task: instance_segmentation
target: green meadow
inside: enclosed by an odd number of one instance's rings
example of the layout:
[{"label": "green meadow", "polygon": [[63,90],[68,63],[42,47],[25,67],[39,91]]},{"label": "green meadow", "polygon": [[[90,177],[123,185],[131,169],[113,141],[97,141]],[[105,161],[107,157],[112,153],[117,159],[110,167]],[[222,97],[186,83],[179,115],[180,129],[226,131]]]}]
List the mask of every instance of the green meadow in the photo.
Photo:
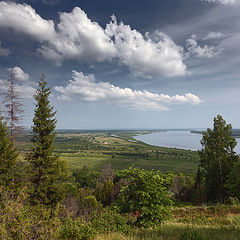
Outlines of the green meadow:
[{"label": "green meadow", "polygon": [[193,151],[174,149],[148,145],[140,141],[136,141],[133,137],[138,134],[146,134],[146,132],[120,132],[106,133],[65,133],[59,134],[58,132],[55,142],[55,152],[63,159],[67,161],[71,170],[85,166],[87,166],[95,170],[98,170],[106,164],[111,164],[112,168],[117,169],[124,169],[133,165],[140,168],[161,170],[162,172],[171,171],[191,174],[196,172],[199,159],[197,152]]}]

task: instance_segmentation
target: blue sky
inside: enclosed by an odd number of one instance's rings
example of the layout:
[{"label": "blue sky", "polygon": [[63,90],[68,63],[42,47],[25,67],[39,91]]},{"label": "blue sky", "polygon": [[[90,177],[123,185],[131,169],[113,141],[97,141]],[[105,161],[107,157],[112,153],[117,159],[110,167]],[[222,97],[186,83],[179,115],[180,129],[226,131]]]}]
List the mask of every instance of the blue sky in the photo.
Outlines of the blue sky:
[{"label": "blue sky", "polygon": [[23,124],[30,127],[34,106],[33,94],[42,72],[44,73],[52,90],[51,102],[57,112],[58,128],[90,129],[133,128],[203,128],[210,127],[214,116],[221,114],[235,128],[240,128],[239,94],[240,86],[240,0],[149,0],[148,2],[141,0],[122,1],[98,0],[31,0],[27,1],[0,1],[0,91],[4,93],[9,69],[14,68],[17,80],[17,88],[22,94],[25,112]]}]

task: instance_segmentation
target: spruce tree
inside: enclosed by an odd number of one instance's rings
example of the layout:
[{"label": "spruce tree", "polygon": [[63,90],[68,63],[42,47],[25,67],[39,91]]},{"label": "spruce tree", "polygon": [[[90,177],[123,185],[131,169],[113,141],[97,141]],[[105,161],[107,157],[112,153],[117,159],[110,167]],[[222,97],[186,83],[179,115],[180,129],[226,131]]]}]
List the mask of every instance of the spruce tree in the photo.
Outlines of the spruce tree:
[{"label": "spruce tree", "polygon": [[35,108],[35,114],[34,114],[32,131],[33,133],[32,141],[33,145],[33,150],[30,156],[30,163],[32,171],[32,179],[33,187],[31,193],[31,200],[33,204],[38,204],[38,203],[46,205],[54,206],[62,200],[63,196],[62,181],[67,175],[67,171],[66,164],[57,157],[53,155],[55,133],[56,121],[55,116],[56,112],[53,111],[53,106],[51,106],[49,99],[48,99],[51,93],[50,89],[47,86],[47,82],[44,75],[42,74],[40,82],[38,84],[38,88],[34,97],[36,101]]},{"label": "spruce tree", "polygon": [[0,186],[2,186],[6,188],[12,188],[14,177],[15,168],[17,161],[18,154],[16,149],[11,141],[11,138],[8,137],[8,132],[6,126],[6,125],[3,121],[3,119],[0,115]]}]

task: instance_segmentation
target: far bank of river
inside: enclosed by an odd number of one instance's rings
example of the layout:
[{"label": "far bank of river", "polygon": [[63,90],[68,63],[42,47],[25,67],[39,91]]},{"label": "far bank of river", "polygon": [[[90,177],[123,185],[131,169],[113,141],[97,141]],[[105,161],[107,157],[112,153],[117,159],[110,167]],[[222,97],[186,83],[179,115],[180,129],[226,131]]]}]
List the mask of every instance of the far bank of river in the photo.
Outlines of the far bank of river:
[{"label": "far bank of river", "polygon": [[[201,149],[201,144],[200,142],[202,138],[202,134],[192,133],[189,131],[168,131],[164,132],[155,132],[147,134],[135,136],[134,138],[143,142],[150,145],[166,147],[171,148],[183,149],[188,150],[192,150],[196,151]],[[237,140],[237,145],[235,149],[235,150],[239,155],[240,153],[240,140],[238,137]]]}]

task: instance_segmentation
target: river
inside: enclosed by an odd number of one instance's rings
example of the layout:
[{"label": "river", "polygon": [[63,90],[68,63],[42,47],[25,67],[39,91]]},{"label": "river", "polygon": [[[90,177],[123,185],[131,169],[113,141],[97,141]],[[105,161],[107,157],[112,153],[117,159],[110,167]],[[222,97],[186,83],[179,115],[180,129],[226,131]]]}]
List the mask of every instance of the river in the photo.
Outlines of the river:
[{"label": "river", "polygon": [[[170,148],[174,148],[190,150],[200,150],[201,148],[201,144],[200,142],[202,138],[201,134],[192,133],[189,131],[168,131],[164,132],[155,132],[148,134],[143,135],[139,135],[135,137],[134,138],[150,145],[166,147]],[[236,138],[237,142],[238,143],[235,149],[235,150],[239,155],[240,153],[240,138]]]}]

